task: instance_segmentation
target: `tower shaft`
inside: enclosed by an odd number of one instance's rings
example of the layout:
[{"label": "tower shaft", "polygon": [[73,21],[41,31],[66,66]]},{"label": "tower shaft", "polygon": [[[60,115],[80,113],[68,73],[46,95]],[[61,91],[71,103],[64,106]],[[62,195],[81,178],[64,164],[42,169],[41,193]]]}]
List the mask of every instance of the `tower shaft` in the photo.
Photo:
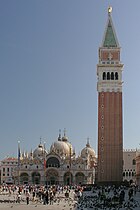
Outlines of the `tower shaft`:
[{"label": "tower shaft", "polygon": [[98,159],[97,176],[97,180],[98,184],[108,185],[117,184],[117,185],[122,182],[123,166],[123,129],[122,106],[122,71],[123,65],[120,61],[120,49],[119,45],[113,25],[113,24],[110,12],[108,15],[108,21],[103,40],[102,45],[99,49],[99,62],[97,66],[97,71],[98,81],[97,85],[98,97]]}]

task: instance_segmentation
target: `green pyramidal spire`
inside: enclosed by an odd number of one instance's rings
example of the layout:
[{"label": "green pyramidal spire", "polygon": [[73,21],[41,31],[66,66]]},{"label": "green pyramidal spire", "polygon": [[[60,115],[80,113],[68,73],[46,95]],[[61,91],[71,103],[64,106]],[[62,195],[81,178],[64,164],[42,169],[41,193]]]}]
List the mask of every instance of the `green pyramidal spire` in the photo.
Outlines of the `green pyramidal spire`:
[{"label": "green pyramidal spire", "polygon": [[112,20],[111,15],[112,8],[109,7],[108,10],[108,20],[107,25],[104,36],[103,40],[102,47],[119,47],[119,45],[116,34],[114,29]]}]

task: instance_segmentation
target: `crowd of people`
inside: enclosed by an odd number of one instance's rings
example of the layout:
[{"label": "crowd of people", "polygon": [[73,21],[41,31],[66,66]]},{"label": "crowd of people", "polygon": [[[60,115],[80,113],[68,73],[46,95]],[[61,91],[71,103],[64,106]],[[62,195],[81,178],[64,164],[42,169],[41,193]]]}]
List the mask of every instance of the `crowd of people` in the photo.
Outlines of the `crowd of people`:
[{"label": "crowd of people", "polygon": [[[69,198],[69,194],[74,187],[66,186],[58,186],[54,185],[50,186],[28,185],[24,185],[20,186],[12,185],[5,185],[5,184],[0,186],[0,194],[3,195],[7,195],[10,201],[12,196],[13,200],[13,202],[19,203],[27,201],[26,202],[28,206],[30,202],[35,203],[39,203],[45,205],[54,205],[52,204],[61,198]],[[78,187],[75,187],[75,189],[78,189]],[[74,197],[73,195],[72,197]]]},{"label": "crowd of people", "polygon": [[123,207],[127,206],[127,207],[133,204],[133,206],[140,206],[139,202],[135,200],[136,194],[140,193],[140,189],[139,188],[135,186],[131,186],[127,188],[123,186],[118,187],[112,186],[114,187],[97,187],[93,186],[87,189],[87,186],[64,186],[54,185],[50,186],[46,185],[45,186],[31,185],[24,185],[20,186],[12,185],[5,185],[5,184],[0,186],[0,194],[3,195],[7,195],[10,200],[13,195],[13,202],[18,203],[25,202],[28,206],[31,202],[33,204],[52,205],[57,202],[59,204],[60,200],[65,199],[68,203],[71,199],[73,203],[73,207],[78,208],[88,207],[92,208],[95,207],[100,208],[109,207],[111,208],[115,206],[120,207],[124,206]]}]

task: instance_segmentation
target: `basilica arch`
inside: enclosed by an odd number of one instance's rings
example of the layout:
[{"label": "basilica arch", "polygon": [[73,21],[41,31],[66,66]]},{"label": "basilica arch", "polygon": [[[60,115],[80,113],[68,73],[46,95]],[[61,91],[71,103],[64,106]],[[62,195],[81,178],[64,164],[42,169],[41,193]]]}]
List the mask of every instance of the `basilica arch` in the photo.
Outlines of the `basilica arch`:
[{"label": "basilica arch", "polygon": [[66,172],[64,175],[64,185],[71,185],[73,182],[73,176],[71,172],[69,171],[70,172]]},{"label": "basilica arch", "polygon": [[59,168],[60,166],[60,162],[58,158],[54,157],[49,157],[46,162],[46,166],[47,168],[50,167],[54,167]]},{"label": "basilica arch", "polygon": [[46,184],[51,185],[59,184],[59,174],[57,170],[53,168],[54,169],[50,169],[46,171]]},{"label": "basilica arch", "polygon": [[39,172],[33,172],[32,175],[32,183],[35,184],[40,184],[40,182],[41,176]]},{"label": "basilica arch", "polygon": [[29,180],[29,175],[26,173],[21,173],[20,176],[20,183],[23,184],[28,184]]},{"label": "basilica arch", "polygon": [[76,172],[75,179],[75,184],[79,185],[80,184],[84,184],[85,176],[82,172],[78,172],[77,174]]}]

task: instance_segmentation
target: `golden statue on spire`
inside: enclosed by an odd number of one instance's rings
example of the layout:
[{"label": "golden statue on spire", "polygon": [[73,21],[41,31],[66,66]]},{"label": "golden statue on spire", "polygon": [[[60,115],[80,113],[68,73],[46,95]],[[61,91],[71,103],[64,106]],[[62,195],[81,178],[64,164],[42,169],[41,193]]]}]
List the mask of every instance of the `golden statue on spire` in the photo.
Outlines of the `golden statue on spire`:
[{"label": "golden statue on spire", "polygon": [[108,8],[108,13],[109,15],[112,11],[112,7],[110,5]]}]

